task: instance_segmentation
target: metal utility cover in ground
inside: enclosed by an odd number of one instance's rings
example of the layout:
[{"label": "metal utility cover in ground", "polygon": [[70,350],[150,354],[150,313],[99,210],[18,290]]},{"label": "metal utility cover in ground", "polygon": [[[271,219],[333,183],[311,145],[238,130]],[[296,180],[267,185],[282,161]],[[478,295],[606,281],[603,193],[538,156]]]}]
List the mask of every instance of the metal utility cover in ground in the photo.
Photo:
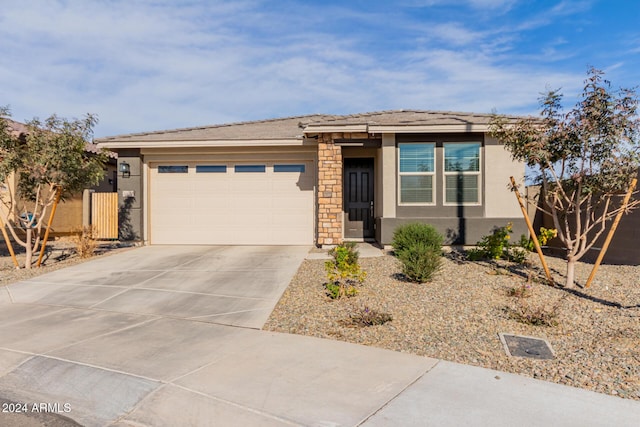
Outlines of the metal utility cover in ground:
[{"label": "metal utility cover in ground", "polygon": [[506,352],[509,356],[533,358],[536,359],[553,359],[555,356],[550,344],[546,340],[534,337],[523,336],[499,333],[499,337],[503,344]]}]

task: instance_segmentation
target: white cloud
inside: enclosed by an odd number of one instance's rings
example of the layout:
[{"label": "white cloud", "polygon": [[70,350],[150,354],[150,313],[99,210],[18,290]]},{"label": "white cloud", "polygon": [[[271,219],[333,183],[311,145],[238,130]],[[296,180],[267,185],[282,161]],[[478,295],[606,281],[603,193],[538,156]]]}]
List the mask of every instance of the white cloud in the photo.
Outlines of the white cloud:
[{"label": "white cloud", "polygon": [[430,7],[438,5],[445,5],[449,6],[456,5],[466,5],[478,9],[502,9],[506,11],[512,7],[518,0],[407,0],[404,4],[414,7]]},{"label": "white cloud", "polygon": [[[414,108],[488,112],[495,107],[501,112],[530,113],[537,109],[536,96],[547,84],[571,90],[582,81],[584,67],[574,72],[557,70],[552,58],[532,57],[517,53],[517,28],[469,27],[474,21],[428,23],[405,16],[361,11],[345,6],[334,6],[319,12],[300,2],[282,9],[264,7],[264,2],[189,1],[174,6],[174,2],[116,0],[111,2],[41,1],[26,9],[20,2],[7,3],[0,11],[0,55],[4,58],[0,65],[0,105],[10,103],[18,121],[56,113],[65,116],[79,116],[88,112],[97,113],[101,121],[97,129],[97,136],[311,113],[347,113],[399,108]],[[477,7],[508,7],[514,2],[502,0],[468,0]]]}]

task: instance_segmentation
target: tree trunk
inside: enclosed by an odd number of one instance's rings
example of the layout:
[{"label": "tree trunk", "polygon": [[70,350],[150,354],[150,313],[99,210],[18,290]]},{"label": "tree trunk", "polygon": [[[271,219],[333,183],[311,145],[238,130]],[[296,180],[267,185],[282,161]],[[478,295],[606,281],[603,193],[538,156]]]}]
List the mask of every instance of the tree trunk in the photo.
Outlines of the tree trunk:
[{"label": "tree trunk", "polygon": [[25,269],[31,269],[32,260],[33,254],[32,233],[32,229],[27,227],[26,232],[26,237],[25,241],[26,245],[25,248],[26,254],[25,265]]},{"label": "tree trunk", "polygon": [[566,282],[565,285],[566,287],[570,287],[574,286],[575,278],[575,268],[576,260],[573,259],[573,257],[568,257],[567,262]]}]

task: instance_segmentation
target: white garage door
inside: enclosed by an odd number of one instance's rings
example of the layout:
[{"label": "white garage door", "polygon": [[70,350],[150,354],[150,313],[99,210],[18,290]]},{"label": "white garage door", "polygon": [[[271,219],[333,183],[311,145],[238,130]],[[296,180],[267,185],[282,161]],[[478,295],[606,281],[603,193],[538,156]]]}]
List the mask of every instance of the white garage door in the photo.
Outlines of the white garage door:
[{"label": "white garage door", "polygon": [[315,172],[312,161],[299,161],[295,162],[203,163],[179,162],[150,164],[150,239],[152,244],[296,244],[307,245],[313,243],[314,193]]}]

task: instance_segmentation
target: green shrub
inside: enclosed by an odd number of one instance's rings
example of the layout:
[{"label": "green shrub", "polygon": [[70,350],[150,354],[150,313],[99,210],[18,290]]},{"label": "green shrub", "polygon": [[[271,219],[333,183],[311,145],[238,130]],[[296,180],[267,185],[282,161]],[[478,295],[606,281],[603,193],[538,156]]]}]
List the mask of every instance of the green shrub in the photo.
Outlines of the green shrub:
[{"label": "green shrub", "polygon": [[442,235],[431,225],[422,223],[412,223],[398,227],[394,232],[394,238],[392,243],[394,248],[394,252],[403,265],[403,272],[411,281],[423,283],[431,280],[434,274],[438,271],[441,266],[442,260],[442,245],[444,240]]},{"label": "green shrub", "polygon": [[425,243],[419,241],[411,244],[399,253],[398,257],[403,266],[403,273],[412,281],[420,283],[424,283],[432,280],[434,274],[441,268],[442,262],[442,253]]},{"label": "green shrub", "polygon": [[[538,241],[541,246],[545,246],[549,241],[557,236],[557,229],[548,229],[544,227],[540,227],[540,232],[537,236]],[[520,238],[519,246],[529,251],[535,251],[535,246],[532,239],[523,234]]]},{"label": "green shrub", "polygon": [[467,258],[472,261],[476,261],[484,259],[506,259],[513,262],[521,264],[525,262],[527,258],[527,253],[525,249],[528,248],[526,236],[522,235],[520,241],[517,245],[509,245],[510,242],[513,225],[510,221],[506,226],[494,228],[490,235],[483,236],[481,240],[477,243],[477,248],[468,250],[467,253]]},{"label": "green shrub", "polygon": [[508,260],[518,264],[524,264],[526,260],[527,262],[527,257],[528,251],[523,248],[519,247],[509,247],[508,250]]},{"label": "green shrub", "polygon": [[338,299],[344,297],[348,297],[356,295],[358,291],[355,285],[362,283],[366,277],[366,272],[362,270],[358,262],[359,254],[355,247],[355,243],[350,242],[343,243],[332,249],[329,252],[333,259],[325,262],[325,268],[329,282],[325,284],[329,296],[334,299]]},{"label": "green shrub", "polygon": [[482,260],[486,258],[485,252],[483,250],[476,248],[472,248],[467,250],[466,251],[466,256],[468,260],[473,261],[478,261]]},{"label": "green shrub", "polygon": [[442,235],[431,225],[423,223],[411,223],[405,225],[399,226],[394,232],[392,244],[394,248],[394,252],[397,254],[416,242],[423,242],[426,246],[430,247],[436,251],[441,252],[444,239]]},{"label": "green shrub", "polygon": [[532,239],[524,234],[522,234],[519,241],[518,245],[526,250],[530,251],[534,251],[535,247]]},{"label": "green shrub", "polygon": [[504,257],[508,257],[508,251],[510,236],[512,232],[512,223],[508,223],[506,226],[494,228],[492,234],[483,237],[477,245],[480,250],[483,251],[486,258],[495,259],[499,259]]}]

